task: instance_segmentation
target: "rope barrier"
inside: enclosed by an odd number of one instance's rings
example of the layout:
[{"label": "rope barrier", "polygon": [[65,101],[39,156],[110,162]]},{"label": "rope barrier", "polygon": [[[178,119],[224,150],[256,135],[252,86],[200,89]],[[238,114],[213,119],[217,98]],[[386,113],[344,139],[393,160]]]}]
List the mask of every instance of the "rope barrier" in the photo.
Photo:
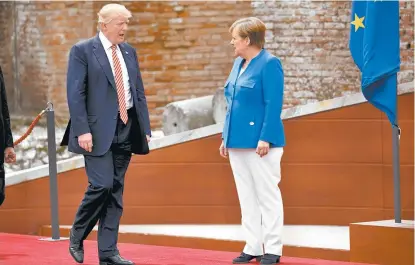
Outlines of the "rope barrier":
[{"label": "rope barrier", "polygon": [[46,240],[51,241],[56,241],[60,240],[59,229],[58,199],[57,169],[56,153],[55,130],[55,120],[53,104],[52,102],[48,102],[46,108],[40,112],[32,122],[24,135],[14,142],[15,147],[30,135],[33,129],[38,122],[45,113],[47,114],[47,139],[49,174],[50,199],[51,211],[51,217],[52,237]]},{"label": "rope barrier", "polygon": [[30,135],[30,134],[33,130],[35,126],[39,121],[41,117],[45,114],[47,109],[45,109],[41,111],[32,122],[27,130],[24,135],[22,135],[19,139],[14,142],[14,146],[16,147],[19,144]]}]

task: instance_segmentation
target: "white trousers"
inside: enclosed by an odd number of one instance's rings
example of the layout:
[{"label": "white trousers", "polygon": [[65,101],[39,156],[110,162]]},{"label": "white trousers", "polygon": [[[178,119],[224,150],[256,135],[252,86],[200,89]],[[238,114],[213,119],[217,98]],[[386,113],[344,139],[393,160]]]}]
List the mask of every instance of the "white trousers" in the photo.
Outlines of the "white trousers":
[{"label": "white trousers", "polygon": [[240,205],[242,218],[241,222],[246,242],[243,252],[250,255],[261,255],[265,253],[282,256],[282,242],[281,238],[283,226],[283,204],[280,190],[278,186],[281,179],[281,173],[280,164],[283,153],[283,148],[270,148],[269,153],[261,158],[258,154],[255,153],[255,149],[228,149],[230,162],[234,177]]}]

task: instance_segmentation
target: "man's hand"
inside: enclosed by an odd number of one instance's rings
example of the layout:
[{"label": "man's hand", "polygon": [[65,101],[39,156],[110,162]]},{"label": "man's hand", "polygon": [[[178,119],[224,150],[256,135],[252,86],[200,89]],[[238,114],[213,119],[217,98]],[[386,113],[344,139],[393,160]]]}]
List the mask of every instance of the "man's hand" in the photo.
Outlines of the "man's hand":
[{"label": "man's hand", "polygon": [[85,133],[87,134],[80,135],[78,138],[78,143],[80,147],[89,152],[92,152],[93,145],[92,138],[92,134],[90,133]]},{"label": "man's hand", "polygon": [[7,147],[5,150],[5,162],[8,163],[15,163],[16,161],[16,155],[13,147]]},{"label": "man's hand", "polygon": [[146,135],[147,142],[150,142],[150,138],[151,139],[149,135]]},{"label": "man's hand", "polygon": [[268,154],[270,146],[271,145],[267,142],[263,141],[260,140],[258,143],[257,150],[256,148],[256,153],[261,157],[262,157]]},{"label": "man's hand", "polygon": [[228,150],[224,145],[223,140],[222,142],[219,149],[220,155],[225,158],[229,157],[228,156]]}]

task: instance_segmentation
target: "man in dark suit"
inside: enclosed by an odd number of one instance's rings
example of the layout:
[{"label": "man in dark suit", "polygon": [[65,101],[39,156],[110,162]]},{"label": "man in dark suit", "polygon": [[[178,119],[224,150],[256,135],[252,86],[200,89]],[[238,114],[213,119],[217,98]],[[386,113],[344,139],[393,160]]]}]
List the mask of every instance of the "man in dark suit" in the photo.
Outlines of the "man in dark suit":
[{"label": "man in dark suit", "polygon": [[5,179],[4,162],[9,163],[14,163],[16,160],[16,156],[14,151],[13,140],[10,123],[10,119],[7,100],[6,92],[5,83],[1,67],[0,68],[0,204],[1,206],[5,199]]},{"label": "man in dark suit", "polygon": [[88,177],[89,185],[75,218],[70,234],[70,241],[69,252],[78,263],[82,263],[84,258],[83,242],[99,220],[98,235],[98,244],[100,265],[129,265],[134,263],[125,259],[120,256],[117,246],[119,224],[123,209],[123,203],[122,199],[125,174],[131,158],[132,153],[144,155],[149,153],[148,141],[150,140],[151,134],[148,110],[136,52],[134,48],[124,42],[126,30],[131,13],[123,5],[115,4],[108,4],[103,7],[98,14],[99,34],[92,38],[78,43],[72,47],[69,57],[67,79],[67,97],[70,115],[70,120],[61,145],[68,145],[68,151],[84,155],[86,172]]}]

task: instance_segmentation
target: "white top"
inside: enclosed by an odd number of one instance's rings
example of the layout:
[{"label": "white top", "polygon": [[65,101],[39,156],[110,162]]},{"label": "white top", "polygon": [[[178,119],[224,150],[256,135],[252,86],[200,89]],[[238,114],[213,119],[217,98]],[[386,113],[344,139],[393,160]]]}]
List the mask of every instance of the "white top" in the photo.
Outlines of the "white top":
[{"label": "white top", "polygon": [[[128,109],[132,107],[133,105],[130,88],[129,81],[128,71],[123,57],[118,45],[117,44],[116,53],[117,55],[121,65],[122,74],[125,93],[126,108]],[[99,32],[99,37],[106,53],[108,59],[110,63],[112,71],[115,80],[115,74],[113,61],[112,56],[112,50],[111,48],[113,44],[108,40],[102,32]]]},{"label": "white top", "polygon": [[248,62],[244,68],[241,68],[240,73],[239,71],[238,79],[246,69],[248,67],[249,63]]}]

